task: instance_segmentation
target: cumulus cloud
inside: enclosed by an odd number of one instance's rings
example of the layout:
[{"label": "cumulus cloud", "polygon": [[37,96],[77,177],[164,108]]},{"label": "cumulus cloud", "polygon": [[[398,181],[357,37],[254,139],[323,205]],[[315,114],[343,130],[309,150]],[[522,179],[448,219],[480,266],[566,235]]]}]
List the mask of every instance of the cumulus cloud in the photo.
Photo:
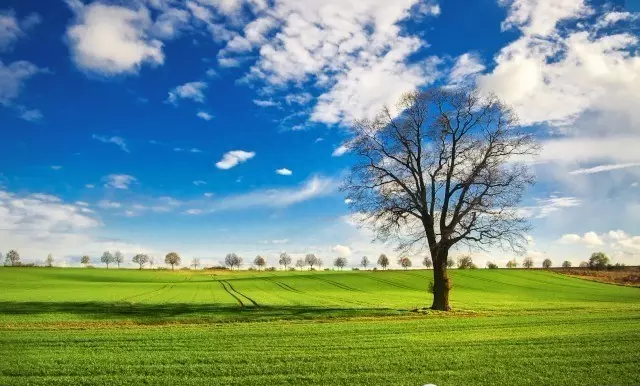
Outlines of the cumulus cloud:
[{"label": "cumulus cloud", "polygon": [[117,209],[121,207],[122,205],[121,203],[107,200],[99,200],[97,204],[98,207],[104,209]]},{"label": "cumulus cloud", "polygon": [[24,87],[25,82],[35,75],[46,72],[48,70],[39,68],[35,65],[27,61],[17,61],[5,66],[1,60],[0,62],[0,104],[6,107],[13,106],[14,102],[20,95]]},{"label": "cumulus cloud", "polygon": [[241,163],[245,162],[255,156],[255,152],[251,152],[240,150],[234,150],[228,152],[223,155],[222,159],[215,164],[217,168],[224,170],[230,169]]},{"label": "cumulus cloud", "polygon": [[105,183],[104,186],[108,188],[123,189],[128,189],[130,185],[136,182],[138,180],[134,177],[129,175],[123,174],[112,174],[102,178]]},{"label": "cumulus cloud", "polygon": [[275,171],[276,173],[277,174],[285,176],[289,176],[292,175],[292,171],[286,168],[280,168],[282,169],[278,169]]},{"label": "cumulus cloud", "polygon": [[126,142],[122,137],[115,136],[109,137],[93,134],[92,137],[94,139],[104,143],[109,143],[113,144],[117,146],[123,151],[128,153],[129,151],[127,147]]},{"label": "cumulus cloud", "polygon": [[332,251],[338,255],[343,257],[347,257],[351,256],[352,253],[350,248],[347,246],[339,245],[337,245],[332,248]]},{"label": "cumulus cloud", "polygon": [[151,37],[150,33],[153,25],[149,10],[140,4],[135,9],[117,5],[110,5],[98,2],[84,5],[79,1],[69,0],[68,3],[76,15],[76,19],[68,29],[66,35],[72,54],[73,60],[80,69],[105,75],[114,75],[128,73],[136,73],[144,63],[152,66],[164,64],[163,43],[159,40]]},{"label": "cumulus cloud", "polygon": [[203,111],[199,111],[196,115],[200,118],[204,120],[209,121],[213,119],[214,117],[210,113]]},{"label": "cumulus cloud", "polygon": [[349,151],[349,147],[348,146],[343,144],[338,147],[332,152],[332,156],[335,157],[339,157],[343,155]]},{"label": "cumulus cloud", "polygon": [[449,82],[452,84],[461,84],[472,78],[476,75],[484,71],[485,67],[482,63],[481,59],[478,55],[471,53],[465,53],[457,58],[453,67],[449,74]]},{"label": "cumulus cloud", "polygon": [[194,82],[189,82],[182,85],[178,86],[171,90],[168,94],[167,102],[175,105],[179,99],[190,99],[196,102],[200,103],[204,103],[205,98],[204,91],[207,87],[207,83],[200,81]]}]

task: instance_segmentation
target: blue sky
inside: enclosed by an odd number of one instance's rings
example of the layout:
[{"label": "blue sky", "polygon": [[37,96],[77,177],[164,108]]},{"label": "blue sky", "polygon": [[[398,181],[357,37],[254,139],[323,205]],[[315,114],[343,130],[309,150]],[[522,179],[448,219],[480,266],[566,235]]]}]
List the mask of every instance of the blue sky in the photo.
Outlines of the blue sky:
[{"label": "blue sky", "polygon": [[[77,265],[79,255],[119,249],[129,256],[143,251],[160,257],[172,250],[214,265],[231,251],[251,260],[260,252],[274,265],[281,250],[297,256],[313,251],[328,262],[343,255],[356,265],[362,255],[394,254],[393,245],[371,244],[371,232],[354,226],[338,186],[354,159],[345,146],[349,125],[357,118],[368,117],[410,89],[444,85],[475,84],[483,92],[494,92],[515,109],[522,125],[533,129],[545,148],[533,165],[539,181],[529,192],[522,208],[534,224],[528,254],[538,261],[584,260],[593,250],[604,250],[623,263],[640,263],[640,62],[638,44],[640,2],[590,2],[581,0],[435,1],[406,0],[298,1],[235,0],[7,1],[0,8],[0,223],[0,249],[17,248],[26,260],[41,260],[51,252],[61,264]],[[512,255],[501,251],[474,252],[477,262],[506,262]]]}]

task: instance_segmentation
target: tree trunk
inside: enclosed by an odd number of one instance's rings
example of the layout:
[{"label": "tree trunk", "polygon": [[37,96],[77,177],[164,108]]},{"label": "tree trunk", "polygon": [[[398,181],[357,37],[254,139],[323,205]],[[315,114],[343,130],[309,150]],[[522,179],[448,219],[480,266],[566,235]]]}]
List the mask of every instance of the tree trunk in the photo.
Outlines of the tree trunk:
[{"label": "tree trunk", "polygon": [[448,249],[440,249],[434,255],[434,272],[433,299],[433,303],[430,309],[444,311],[450,311],[451,309],[449,302],[449,292],[451,287],[447,272]]}]

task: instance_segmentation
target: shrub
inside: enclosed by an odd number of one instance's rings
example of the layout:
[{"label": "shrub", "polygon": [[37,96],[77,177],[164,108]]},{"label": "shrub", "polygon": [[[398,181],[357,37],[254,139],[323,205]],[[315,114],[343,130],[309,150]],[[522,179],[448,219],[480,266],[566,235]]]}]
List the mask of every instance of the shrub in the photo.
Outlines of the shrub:
[{"label": "shrub", "polygon": [[564,268],[568,268],[572,267],[572,263],[570,261],[566,260],[562,263],[562,267]]},{"label": "shrub", "polygon": [[293,267],[289,267],[288,270],[290,271],[294,271],[297,270]]},{"label": "shrub", "polygon": [[551,268],[552,264],[552,261],[548,258],[544,260],[542,264],[543,268],[547,269]]},{"label": "shrub", "polygon": [[595,252],[597,253],[593,253],[589,259],[588,266],[593,269],[602,269],[606,268],[609,263],[609,258],[605,253],[601,252]]},{"label": "shrub", "polygon": [[269,267],[265,269],[267,270],[265,271],[276,271],[276,267]]},{"label": "shrub", "polygon": [[352,267],[352,271],[358,271],[361,270],[357,267]]},{"label": "shrub", "polygon": [[487,262],[487,268],[490,269],[497,269],[499,268],[498,265],[492,262]]},{"label": "shrub", "polygon": [[459,258],[458,258],[457,262],[458,266],[458,269],[473,269],[477,268],[473,262],[471,256],[463,256]]}]

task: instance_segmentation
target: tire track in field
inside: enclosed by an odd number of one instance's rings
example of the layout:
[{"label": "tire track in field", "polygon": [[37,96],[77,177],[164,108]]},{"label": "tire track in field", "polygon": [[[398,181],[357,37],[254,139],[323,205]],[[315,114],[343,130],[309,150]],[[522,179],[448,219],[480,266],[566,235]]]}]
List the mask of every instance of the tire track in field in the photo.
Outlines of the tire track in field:
[{"label": "tire track in field", "polygon": [[251,302],[254,306],[259,307],[261,306],[255,301],[251,298],[245,295],[234,288],[233,287],[230,283],[225,281],[229,288],[236,293],[241,296],[245,298]]},{"label": "tire track in field", "polygon": [[281,288],[287,291],[292,292],[299,293],[303,293],[303,292],[292,287],[286,284],[275,280],[276,279],[270,278],[266,278],[266,277],[261,279],[277,285]]},{"label": "tire track in field", "polygon": [[310,276],[314,279],[319,280],[337,287],[345,290],[359,292],[365,292],[365,291],[355,288],[349,286],[335,281],[323,278],[316,277],[314,276]]},{"label": "tire track in field", "polygon": [[[138,294],[132,296],[126,297],[117,301],[118,302],[123,302],[142,296],[152,294],[152,293],[161,291],[166,288],[170,284],[166,284],[160,288]],[[138,299],[138,301],[142,300],[143,299]]]},{"label": "tire track in field", "polygon": [[402,284],[393,282],[393,281],[387,279],[383,279],[378,277],[372,276],[365,276],[365,277],[381,283],[383,283],[397,288],[410,290],[415,291],[419,291],[418,289]]},{"label": "tire track in field", "polygon": [[220,280],[219,282],[222,286],[225,291],[230,295],[239,303],[241,307],[245,307],[245,306],[241,299],[232,292],[231,291],[227,286],[228,283],[225,281]]}]

